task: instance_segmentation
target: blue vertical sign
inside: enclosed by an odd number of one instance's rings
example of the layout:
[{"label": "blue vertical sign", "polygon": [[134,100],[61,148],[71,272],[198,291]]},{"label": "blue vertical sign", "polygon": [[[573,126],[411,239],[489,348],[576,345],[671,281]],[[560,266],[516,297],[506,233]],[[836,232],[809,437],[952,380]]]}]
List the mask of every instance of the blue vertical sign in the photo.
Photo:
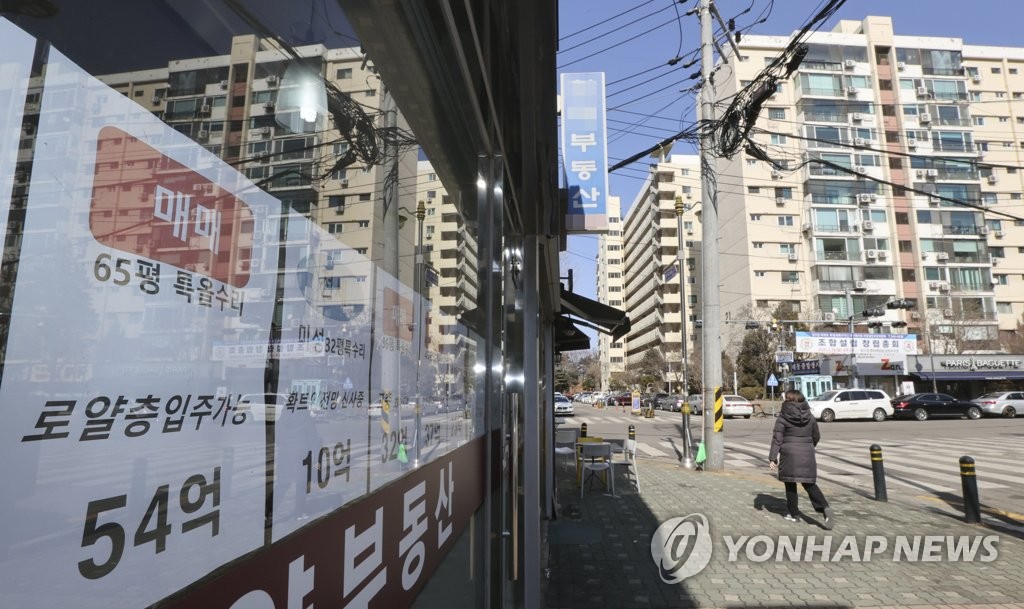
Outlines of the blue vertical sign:
[{"label": "blue vertical sign", "polygon": [[562,110],[561,133],[561,146],[569,200],[565,228],[570,232],[586,232],[607,229],[607,202],[608,184],[607,139],[604,72],[589,73],[561,73]]}]

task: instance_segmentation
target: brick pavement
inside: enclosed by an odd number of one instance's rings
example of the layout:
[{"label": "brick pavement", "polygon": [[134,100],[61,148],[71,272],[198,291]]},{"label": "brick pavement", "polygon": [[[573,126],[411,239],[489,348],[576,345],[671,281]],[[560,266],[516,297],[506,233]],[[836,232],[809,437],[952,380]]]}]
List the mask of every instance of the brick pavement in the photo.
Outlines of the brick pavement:
[{"label": "brick pavement", "polygon": [[[963,523],[962,515],[911,499],[893,499],[884,504],[841,487],[821,484],[837,515],[834,530],[828,532],[815,521],[795,523],[784,521],[785,505],[782,483],[763,473],[743,472],[710,473],[685,471],[672,464],[640,458],[641,495],[618,473],[615,498],[596,488],[580,499],[570,469],[559,469],[559,518],[545,524],[544,597],[548,609],[680,607],[723,608],[746,607],[921,607],[1024,608],[1024,544],[1019,533]],[[701,513],[708,522],[713,552],[706,568],[676,584],[663,583],[651,553],[651,539],[663,520]],[[924,562],[927,539],[922,537],[918,560],[893,561],[898,536],[966,536],[970,542],[994,534],[996,559],[983,563],[980,558],[990,556],[981,544],[973,562],[949,562],[944,540],[933,541],[939,549],[928,557],[941,560]],[[776,560],[773,552],[766,561],[756,560],[784,541],[797,543],[801,534],[819,549],[829,538],[830,550],[813,552],[807,561]],[[744,536],[765,536],[738,547],[735,560],[729,561],[729,545]],[[881,536],[871,541],[877,551],[866,562],[863,557],[869,536]],[[801,490],[801,508],[815,517],[805,493]],[[846,545],[857,543],[856,560],[850,552],[836,555]]]}]

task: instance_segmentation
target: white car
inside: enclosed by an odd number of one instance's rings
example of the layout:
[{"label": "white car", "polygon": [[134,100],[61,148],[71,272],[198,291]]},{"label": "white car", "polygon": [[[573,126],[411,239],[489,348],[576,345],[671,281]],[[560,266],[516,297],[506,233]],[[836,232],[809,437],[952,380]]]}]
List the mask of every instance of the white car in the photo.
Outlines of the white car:
[{"label": "white car", "polygon": [[723,417],[737,417],[750,418],[754,411],[752,403],[742,396],[736,395],[723,395]]},{"label": "white car", "polygon": [[986,394],[972,400],[973,403],[979,406],[984,414],[1002,416],[1008,418],[1013,418],[1024,409],[1024,392],[1016,391],[1008,392],[995,392]]},{"label": "white car", "polygon": [[839,419],[872,419],[876,421],[883,421],[893,416],[893,408],[891,404],[891,399],[884,391],[872,389],[840,389],[826,392],[808,401],[812,416],[823,422],[829,422]]},{"label": "white car", "polygon": [[562,395],[559,394],[554,396],[554,414],[557,416],[561,415],[570,416],[574,416],[574,405],[569,399]]}]

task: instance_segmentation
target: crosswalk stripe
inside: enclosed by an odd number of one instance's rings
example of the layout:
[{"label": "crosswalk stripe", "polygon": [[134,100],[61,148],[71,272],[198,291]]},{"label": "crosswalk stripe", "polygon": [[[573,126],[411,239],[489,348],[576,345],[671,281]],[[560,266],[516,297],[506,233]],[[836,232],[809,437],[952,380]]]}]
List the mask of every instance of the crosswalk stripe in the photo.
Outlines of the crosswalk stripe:
[{"label": "crosswalk stripe", "polygon": [[652,447],[646,444],[638,441],[636,446],[638,451],[644,453],[649,456],[669,456],[662,451]]},{"label": "crosswalk stripe", "polygon": [[[892,460],[887,458],[883,461],[885,468],[896,467],[921,470],[939,473],[945,477],[951,477],[960,478],[958,462],[937,463],[934,459],[928,462],[915,461],[921,456],[918,452],[904,449],[890,449],[889,454],[895,454],[898,460]],[[993,485],[987,480],[997,480],[1014,484],[1019,484],[1022,479],[1018,476],[1011,476],[983,470],[978,472],[978,481],[979,487],[986,486],[990,488],[1005,488],[1006,485]],[[915,465],[906,465],[900,459],[915,462]]]}]

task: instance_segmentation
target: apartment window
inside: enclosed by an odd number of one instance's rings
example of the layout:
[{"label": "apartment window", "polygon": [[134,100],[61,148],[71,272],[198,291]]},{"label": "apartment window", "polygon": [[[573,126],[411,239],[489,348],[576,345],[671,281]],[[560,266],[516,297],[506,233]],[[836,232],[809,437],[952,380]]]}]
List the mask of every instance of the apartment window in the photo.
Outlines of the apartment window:
[{"label": "apartment window", "polygon": [[343,214],[345,211],[345,201],[346,197],[343,195],[332,195],[328,197],[328,201],[329,207],[335,209],[339,214]]},{"label": "apartment window", "polygon": [[1005,94],[1006,93],[997,91],[998,92],[994,92],[995,97],[998,99],[1000,99],[1005,98]]},{"label": "apartment window", "polygon": [[1021,193],[1017,192],[1014,192],[1010,193],[1010,199],[1013,200],[1020,200],[1021,198]]},{"label": "apartment window", "polygon": [[1006,168],[1007,173],[1010,174],[1014,174],[1017,172],[1017,168],[1015,167],[1010,166]]},{"label": "apartment window", "polygon": [[622,302],[621,300],[609,300],[608,304],[611,306],[621,306]]},{"label": "apartment window", "polygon": [[352,74],[352,68],[341,68],[336,71],[336,79],[347,79],[351,78]]},{"label": "apartment window", "polygon": [[907,283],[911,283],[916,281],[916,273],[915,269],[909,268],[902,268],[901,271],[901,278],[903,282]]},{"label": "apartment window", "polygon": [[990,253],[993,258],[1005,258],[1005,251],[1004,247],[990,247],[989,250]]},{"label": "apartment window", "polygon": [[775,187],[775,197],[777,198],[781,197],[781,198],[789,200],[793,198],[793,189],[790,187]]},{"label": "apartment window", "polygon": [[913,253],[912,242],[908,240],[899,240],[898,243],[898,251],[902,253]]},{"label": "apartment window", "polygon": [[357,221],[356,223],[357,227],[362,228],[369,228],[370,222],[367,220],[363,220],[361,221]]},{"label": "apartment window", "polygon": [[1008,71],[1009,74],[1013,75],[1018,74],[1018,69],[1016,68],[1009,68]]},{"label": "apartment window", "polygon": [[993,278],[998,285],[1008,285],[1008,275],[1004,274],[993,274]]},{"label": "apartment window", "polygon": [[1001,68],[999,67],[992,67],[991,69],[991,73],[994,74],[1000,74],[1001,72]]},{"label": "apartment window", "polygon": [[623,287],[619,286],[608,286],[608,288],[607,288],[609,292],[621,292]]},{"label": "apartment window", "polygon": [[754,276],[760,278],[766,277],[765,276],[765,271],[754,271]]},{"label": "apartment window", "polygon": [[610,265],[617,265],[621,264],[621,259],[615,258],[610,258],[612,259],[608,259],[607,264]]},{"label": "apartment window", "polygon": [[799,271],[784,271],[781,273],[782,283],[799,283]]},{"label": "apartment window", "polygon": [[976,102],[982,101],[981,98],[981,93],[976,91],[973,91],[969,93],[970,97],[970,100]]},{"label": "apartment window", "polygon": [[1008,123],[1009,121],[1009,117],[1005,116],[999,116],[998,119],[1000,123]]},{"label": "apartment window", "polygon": [[366,255],[368,252],[368,248],[362,247],[364,248],[355,248],[355,250],[357,254]]},{"label": "apartment window", "polygon": [[1013,92],[1012,95],[1013,99],[1020,99],[1024,98],[1024,92]]},{"label": "apartment window", "polygon": [[763,249],[765,243],[761,242],[755,242],[752,244],[754,249]]},{"label": "apartment window", "polygon": [[619,272],[609,272],[607,275],[608,278],[619,278],[621,277],[621,273]]},{"label": "apartment window", "polygon": [[779,244],[779,250],[782,255],[787,255],[795,252],[795,245],[788,243]]},{"label": "apartment window", "polygon": [[789,215],[778,216],[778,226],[794,226],[794,217]]},{"label": "apartment window", "polygon": [[771,134],[770,139],[770,143],[774,145],[782,145],[787,143],[787,138],[785,135],[777,134]]},{"label": "apartment window", "polygon": [[885,91],[889,91],[893,90],[893,81],[890,79],[879,79],[879,89]]},{"label": "apartment window", "polygon": [[363,202],[367,202],[371,200],[371,193],[362,193],[360,194],[359,195],[359,201]]},{"label": "apartment window", "polygon": [[909,224],[909,214],[906,212],[895,212],[894,216],[896,224],[901,225],[905,225]]},{"label": "apartment window", "polygon": [[617,356],[612,356],[614,357],[610,357],[610,362],[613,363],[623,363],[624,359],[623,357]]},{"label": "apartment window", "polygon": [[761,220],[761,214],[750,214],[750,220],[753,222],[757,222]]},{"label": "apartment window", "polygon": [[1012,303],[1008,302],[996,302],[996,309],[997,313],[1004,314],[1013,314]]},{"label": "apartment window", "polygon": [[611,244],[607,246],[608,251],[620,251],[621,249],[621,245],[615,244]]},{"label": "apartment window", "polygon": [[760,193],[760,187],[756,186],[748,186],[748,194],[756,194]]},{"label": "apartment window", "polygon": [[367,97],[375,97],[377,93],[375,89],[370,89],[365,91],[366,98]]},{"label": "apartment window", "polygon": [[989,206],[996,205],[998,200],[996,193],[981,193],[981,201],[983,205]]},{"label": "apartment window", "polygon": [[972,118],[973,124],[977,126],[983,126],[985,123],[985,117],[981,116],[976,116]]},{"label": "apartment window", "polygon": [[768,108],[768,118],[771,120],[785,120],[786,116],[786,110],[783,108]]}]

